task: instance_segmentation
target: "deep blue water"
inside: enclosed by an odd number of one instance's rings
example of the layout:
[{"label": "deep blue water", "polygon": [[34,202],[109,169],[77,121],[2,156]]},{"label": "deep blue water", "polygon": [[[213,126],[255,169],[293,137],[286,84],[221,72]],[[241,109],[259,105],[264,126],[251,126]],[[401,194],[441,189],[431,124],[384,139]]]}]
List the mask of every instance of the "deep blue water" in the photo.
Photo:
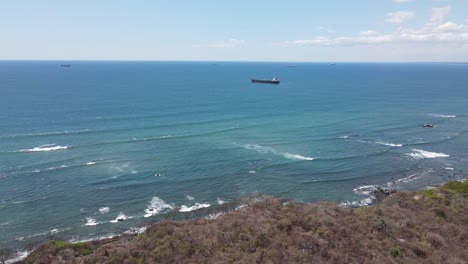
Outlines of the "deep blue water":
[{"label": "deep blue water", "polygon": [[[243,195],[262,193],[307,202],[320,200],[365,202],[366,193],[355,188],[366,185],[388,186],[402,190],[412,190],[453,179],[464,178],[468,169],[468,64],[381,64],[271,63],[197,62],[71,62],[71,68],[59,67],[63,62],[3,62],[0,66],[0,248],[22,248],[52,237],[68,240],[80,240],[121,233],[131,227],[156,221],[168,210],[179,210],[183,206],[216,206],[219,200],[228,201]],[[270,78],[277,75],[282,81],[280,85],[251,84],[249,78]],[[114,221],[121,212],[129,217],[125,222]],[[422,128],[423,123],[435,124],[435,128]]]}]

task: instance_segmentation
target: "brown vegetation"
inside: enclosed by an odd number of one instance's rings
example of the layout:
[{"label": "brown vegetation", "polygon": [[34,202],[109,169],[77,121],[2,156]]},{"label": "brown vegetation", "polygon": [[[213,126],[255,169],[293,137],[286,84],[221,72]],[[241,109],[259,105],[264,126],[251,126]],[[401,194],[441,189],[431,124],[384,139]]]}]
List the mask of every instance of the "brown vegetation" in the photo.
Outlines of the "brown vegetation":
[{"label": "brown vegetation", "polygon": [[236,211],[232,211],[221,216],[215,220],[202,219],[188,220],[164,220],[152,226],[145,232],[136,236],[124,236],[117,239],[76,244],[54,241],[41,246],[21,263],[467,263],[468,257],[468,191],[468,182],[450,182],[439,188],[412,193],[403,192],[390,195],[377,205],[366,208],[343,208],[331,203],[303,204],[284,200],[262,197],[255,203]]}]

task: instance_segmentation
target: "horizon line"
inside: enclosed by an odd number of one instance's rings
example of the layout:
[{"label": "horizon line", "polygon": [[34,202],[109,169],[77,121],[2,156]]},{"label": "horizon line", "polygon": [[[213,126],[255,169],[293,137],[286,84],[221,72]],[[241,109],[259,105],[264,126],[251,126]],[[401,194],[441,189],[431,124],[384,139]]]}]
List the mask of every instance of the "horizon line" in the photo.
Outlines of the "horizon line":
[{"label": "horizon line", "polygon": [[339,63],[343,64],[350,63],[363,63],[386,64],[404,64],[431,63],[438,64],[436,63],[449,64],[468,64],[468,61],[266,61],[258,60],[260,61],[226,60],[126,60],[110,59],[106,60],[86,59],[0,59],[0,62],[191,62],[224,63],[326,63],[330,64]]}]

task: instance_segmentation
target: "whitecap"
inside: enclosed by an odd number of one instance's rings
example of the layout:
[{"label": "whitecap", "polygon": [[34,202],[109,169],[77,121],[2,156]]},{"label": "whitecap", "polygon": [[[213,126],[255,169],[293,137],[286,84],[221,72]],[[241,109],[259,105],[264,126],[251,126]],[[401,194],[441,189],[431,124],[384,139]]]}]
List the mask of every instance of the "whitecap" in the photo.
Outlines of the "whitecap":
[{"label": "whitecap", "polygon": [[101,207],[100,209],[99,207],[99,212],[102,214],[106,214],[110,211],[110,207]]},{"label": "whitecap", "polygon": [[387,186],[391,186],[395,184],[402,183],[408,183],[413,181],[416,180],[418,175],[416,174],[412,174],[408,176],[403,178],[388,182],[387,185]]},{"label": "whitecap", "polygon": [[238,206],[234,209],[236,211],[241,209],[248,206],[245,204],[243,204]]},{"label": "whitecap", "polygon": [[242,147],[250,150],[254,150],[258,152],[263,154],[267,154],[269,153],[271,154],[283,156],[284,158],[296,160],[307,160],[309,161],[314,159],[315,158],[303,156],[298,154],[293,154],[285,152],[280,152],[272,148],[268,147],[261,146],[256,144],[244,144],[246,145],[242,145]]},{"label": "whitecap", "polygon": [[205,203],[199,204],[201,203],[196,203],[195,205],[191,206],[182,205],[179,211],[180,212],[188,212],[204,208],[210,207],[211,205],[212,204]]},{"label": "whitecap", "polygon": [[432,116],[444,118],[454,118],[457,116],[455,115],[451,115],[437,114],[432,114]]},{"label": "whitecap", "polygon": [[345,135],[343,136],[339,136],[340,139],[346,139],[350,136]]},{"label": "whitecap", "polygon": [[144,217],[149,217],[157,214],[162,211],[166,209],[172,210],[173,208],[173,206],[169,204],[168,204],[163,200],[160,198],[156,196],[154,196],[145,210],[144,209],[145,213]]},{"label": "whitecap", "polygon": [[18,251],[20,252],[16,252],[14,257],[5,261],[5,264],[10,264],[18,262],[26,258],[31,252],[29,251]]},{"label": "whitecap", "polygon": [[144,233],[147,229],[149,227],[141,227],[137,228],[135,227],[131,227],[130,229],[124,232],[124,234],[137,235]]},{"label": "whitecap", "polygon": [[284,153],[283,155],[285,158],[299,160],[306,160],[310,161],[315,159],[311,157],[308,157],[297,154]]},{"label": "whitecap", "polygon": [[257,172],[254,170],[250,170],[249,173],[251,174],[255,174]]},{"label": "whitecap", "polygon": [[187,200],[191,201],[194,200],[194,197],[189,195],[186,195]]},{"label": "whitecap", "polygon": [[425,159],[432,158],[445,157],[449,157],[450,155],[443,153],[432,152],[416,149],[412,149],[413,153],[407,153],[406,155],[413,157],[415,159]]},{"label": "whitecap", "polygon": [[29,149],[24,149],[17,151],[20,152],[44,152],[60,150],[68,149],[71,147],[69,146],[55,146],[55,144],[46,144],[48,145],[43,145]]},{"label": "whitecap", "polygon": [[124,213],[120,212],[116,219],[114,220],[109,221],[112,223],[117,223],[117,222],[126,220],[131,217],[127,217]]},{"label": "whitecap", "polygon": [[404,145],[402,144],[397,144],[385,142],[379,141],[378,141],[374,143],[378,144],[394,147],[401,147]]},{"label": "whitecap", "polygon": [[221,205],[226,203],[226,201],[222,200],[219,198],[217,198],[217,202],[220,206]]},{"label": "whitecap", "polygon": [[358,194],[361,194],[368,195],[373,191],[374,191],[379,187],[376,185],[363,185],[358,187],[357,187],[353,189],[354,192]]},{"label": "whitecap", "polygon": [[218,212],[216,213],[212,213],[206,216],[205,219],[211,220],[215,220],[221,216],[225,214],[222,212]]},{"label": "whitecap", "polygon": [[94,165],[97,163],[92,161],[91,162],[87,162],[85,165],[89,166]]},{"label": "whitecap", "polygon": [[455,169],[451,167],[446,167],[443,169],[452,171]]},{"label": "whitecap", "polygon": [[96,220],[96,219],[89,217],[86,218],[86,222],[85,226],[94,226],[98,224]]}]

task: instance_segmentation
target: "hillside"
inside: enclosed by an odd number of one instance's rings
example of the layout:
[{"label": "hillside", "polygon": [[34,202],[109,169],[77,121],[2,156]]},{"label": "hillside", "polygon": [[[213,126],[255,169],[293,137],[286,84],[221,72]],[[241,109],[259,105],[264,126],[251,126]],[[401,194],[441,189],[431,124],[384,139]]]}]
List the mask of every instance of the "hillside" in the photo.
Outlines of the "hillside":
[{"label": "hillside", "polygon": [[363,208],[344,208],[332,203],[303,204],[285,200],[266,197],[258,197],[248,206],[232,211],[227,206],[219,210],[220,216],[213,220],[206,219],[184,220],[164,220],[153,225],[141,234],[105,240],[74,244],[58,241],[52,241],[39,247],[21,263],[468,263],[468,181],[463,182],[450,182],[438,188],[414,192],[401,192],[390,195],[374,206]]}]

